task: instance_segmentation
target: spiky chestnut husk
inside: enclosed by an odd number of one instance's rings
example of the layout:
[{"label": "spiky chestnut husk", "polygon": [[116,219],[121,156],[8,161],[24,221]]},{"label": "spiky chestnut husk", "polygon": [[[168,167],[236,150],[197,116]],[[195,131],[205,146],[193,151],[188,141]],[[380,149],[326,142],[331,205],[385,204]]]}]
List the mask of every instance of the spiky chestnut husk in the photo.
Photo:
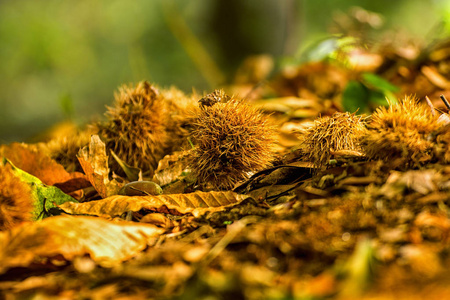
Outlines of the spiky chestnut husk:
[{"label": "spiky chestnut husk", "polygon": [[166,123],[166,129],[168,137],[169,137],[165,151],[165,155],[168,155],[176,151],[179,151],[189,146],[188,139],[189,135],[192,130],[192,124],[195,116],[199,110],[197,103],[197,99],[195,95],[188,96],[181,91],[174,87],[161,90],[161,94],[167,108],[169,122]]},{"label": "spiky chestnut husk", "polygon": [[71,172],[77,171],[82,172],[83,171],[79,162],[77,158],[78,151],[85,146],[89,144],[90,138],[92,132],[86,130],[77,132],[75,135],[62,136],[51,140],[45,144],[45,150],[49,156],[64,167],[66,171]]},{"label": "spiky chestnut husk", "polygon": [[[115,102],[113,107],[109,107],[106,116],[108,120],[106,123],[97,123],[95,126],[99,134],[105,141],[106,147],[114,151],[120,159],[132,166],[141,168],[144,172],[152,175],[159,161],[163,156],[168,142],[168,138],[165,124],[168,122],[168,118],[167,107],[158,90],[147,82],[139,82],[136,87],[124,85],[115,94]],[[121,173],[120,167],[112,160],[110,168],[117,173]]]},{"label": "spiky chestnut husk", "polygon": [[384,107],[379,107],[372,115],[368,124],[368,128],[362,136],[360,142],[364,152],[369,158],[374,159],[389,160],[398,158],[402,158],[408,165],[412,165],[432,159],[430,153],[433,145],[431,140],[428,138],[431,133],[441,127],[437,121],[437,117],[433,116],[429,107],[420,104],[415,97],[407,96],[397,104],[390,104],[388,108]]},{"label": "spiky chestnut husk", "polygon": [[269,166],[274,157],[273,149],[274,145],[274,131],[267,119],[259,110],[237,99],[231,99],[225,103],[217,103],[209,107],[203,107],[197,115],[193,131],[191,136],[195,146],[189,159],[189,164],[199,183],[219,190],[232,188],[238,181],[247,179],[249,172],[260,170]]},{"label": "spiky chestnut husk", "polygon": [[303,137],[303,141],[300,147],[301,151],[306,158],[308,160],[312,162],[316,168],[324,166],[332,157],[332,152],[340,150],[352,150],[356,151],[360,150],[359,143],[359,139],[364,129],[364,125],[361,116],[356,116],[355,114],[336,112],[331,116],[323,117],[315,120],[313,126],[307,129]]},{"label": "spiky chestnut husk", "polygon": [[15,176],[10,165],[0,165],[0,231],[10,229],[22,223],[22,222],[31,221],[32,216],[33,204],[30,187]]}]

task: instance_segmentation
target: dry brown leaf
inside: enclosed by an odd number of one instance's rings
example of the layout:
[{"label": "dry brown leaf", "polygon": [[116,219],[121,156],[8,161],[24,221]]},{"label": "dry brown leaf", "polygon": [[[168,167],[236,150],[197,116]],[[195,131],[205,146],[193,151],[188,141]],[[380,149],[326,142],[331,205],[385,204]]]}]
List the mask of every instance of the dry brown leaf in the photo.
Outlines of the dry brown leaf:
[{"label": "dry brown leaf", "polygon": [[162,186],[169,184],[173,182],[183,175],[181,174],[186,170],[188,162],[187,161],[187,157],[190,152],[188,151],[184,151],[180,152],[176,152],[171,155],[166,155],[163,159],[159,161],[157,169],[154,175],[152,180]]},{"label": "dry brown leaf", "polygon": [[254,102],[255,105],[265,111],[272,112],[277,112],[288,113],[294,110],[301,109],[309,108],[316,111],[322,111],[322,105],[318,102],[314,100],[310,99],[304,99],[296,97],[288,96],[290,97],[284,97],[258,100]]},{"label": "dry brown leaf", "polygon": [[15,166],[28,173],[40,179],[44,184],[49,185],[61,184],[76,178],[77,179],[83,181],[84,175],[78,172],[68,173],[64,168],[64,167],[43,153],[38,151],[31,145],[20,143],[11,143],[13,144],[0,146],[0,155],[9,159]]},{"label": "dry brown leaf", "polygon": [[87,177],[94,188],[95,188],[102,198],[117,194],[121,187],[119,183],[115,180],[109,180],[109,175],[108,158],[105,145],[101,140],[98,135],[93,135],[91,138],[90,144],[80,150],[77,156],[80,163]]},{"label": "dry brown leaf", "polygon": [[95,262],[104,267],[109,267],[128,259],[145,249],[152,238],[161,234],[164,230],[149,224],[126,222],[114,223],[100,218],[81,216],[56,216],[37,222],[18,227],[10,231],[3,232],[0,236],[0,275],[14,267],[26,267],[35,261],[39,259],[61,255],[68,260],[88,254]]},{"label": "dry brown leaf", "polygon": [[84,174],[78,173],[79,174],[83,176],[81,177],[76,177],[72,179],[68,180],[64,182],[54,184],[54,186],[58,187],[60,189],[64,192],[69,194],[91,186],[91,184]]},{"label": "dry brown leaf", "polygon": [[380,189],[380,193],[390,199],[401,196],[404,191],[408,189],[418,193],[424,195],[434,192],[438,190],[438,185],[441,180],[441,175],[434,170],[410,170],[403,173],[395,171],[391,173],[386,182]]},{"label": "dry brown leaf", "polygon": [[443,240],[448,241],[450,230],[450,221],[445,214],[433,214],[427,211],[423,211],[415,218],[414,224],[424,231],[430,231],[433,233],[428,235],[428,239],[432,235],[439,240]]},{"label": "dry brown leaf", "polygon": [[449,81],[436,70],[436,68],[427,66],[423,66],[420,71],[425,75],[428,80],[436,86],[444,90],[446,90],[450,89],[450,81]]},{"label": "dry brown leaf", "polygon": [[166,211],[183,214],[190,213],[194,215],[199,215],[203,213],[223,210],[226,206],[235,204],[240,202],[249,197],[228,191],[224,192],[199,192],[187,194],[179,194],[152,196],[124,196],[116,195],[100,200],[81,203],[72,203],[66,202],[59,207],[69,214],[84,214],[101,216],[105,217],[114,216],[119,216],[126,212],[130,211],[135,212],[144,209],[162,211]]}]

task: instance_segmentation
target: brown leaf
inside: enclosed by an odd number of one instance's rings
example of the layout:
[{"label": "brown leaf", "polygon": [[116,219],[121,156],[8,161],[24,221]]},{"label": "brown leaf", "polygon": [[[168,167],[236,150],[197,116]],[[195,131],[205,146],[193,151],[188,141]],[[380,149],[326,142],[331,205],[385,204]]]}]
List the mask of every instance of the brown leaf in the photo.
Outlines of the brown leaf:
[{"label": "brown leaf", "polygon": [[13,144],[0,146],[0,155],[9,159],[15,166],[32,175],[40,179],[44,184],[49,185],[61,184],[76,178],[84,178],[84,175],[80,173],[68,173],[63,166],[41,152],[37,151],[37,148],[23,143],[11,143]]},{"label": "brown leaf", "polygon": [[410,170],[403,173],[401,172],[394,172],[390,175],[385,183],[380,190],[380,193],[387,197],[387,198],[391,199],[400,195],[408,189],[423,195],[426,195],[433,192],[438,190],[438,184],[441,180],[441,175],[434,170]]},{"label": "brown leaf", "polygon": [[188,162],[187,161],[187,156],[189,155],[189,151],[184,151],[180,152],[176,152],[171,155],[166,155],[163,159],[159,161],[157,169],[154,176],[152,180],[162,186],[169,184],[173,182],[183,175],[181,174],[186,170]]},{"label": "brown leaf", "polygon": [[427,66],[422,66],[421,71],[429,81],[433,83],[436,86],[444,90],[446,90],[450,89],[450,81],[449,81],[436,70],[436,68]]},{"label": "brown leaf", "polygon": [[109,176],[108,157],[106,154],[106,149],[105,145],[101,140],[98,135],[93,135],[89,145],[81,149],[78,154],[77,157],[86,175],[94,188],[95,188],[102,198],[117,194],[121,186],[116,180],[109,181]]},{"label": "brown leaf", "polygon": [[152,196],[122,196],[118,195],[109,197],[101,200],[93,201],[82,203],[72,203],[66,202],[59,207],[66,212],[72,214],[86,214],[106,217],[111,216],[119,216],[126,212],[130,211],[135,212],[144,209],[163,211],[165,206],[169,212],[183,214],[191,213],[197,215],[208,212],[223,210],[226,206],[238,203],[249,197],[228,191],[226,192],[198,192],[187,194],[179,194]]},{"label": "brown leaf", "polygon": [[39,258],[51,257],[61,255],[68,260],[88,254],[95,262],[104,267],[109,267],[132,257],[147,247],[150,239],[161,234],[164,230],[149,224],[126,222],[114,223],[100,218],[81,216],[56,216],[37,222],[18,227],[10,231],[0,233],[0,275],[12,267],[26,267]]},{"label": "brown leaf", "polygon": [[58,183],[54,185],[66,193],[71,193],[91,186],[91,184],[84,174],[78,173],[77,174],[83,175],[79,177],[75,177],[64,182]]},{"label": "brown leaf", "polygon": [[303,109],[307,108],[317,112],[320,112],[322,109],[322,105],[318,102],[314,100],[310,99],[304,99],[296,97],[288,96],[290,97],[284,97],[258,100],[254,102],[255,105],[265,111],[272,112],[277,112],[288,113],[294,110]]}]

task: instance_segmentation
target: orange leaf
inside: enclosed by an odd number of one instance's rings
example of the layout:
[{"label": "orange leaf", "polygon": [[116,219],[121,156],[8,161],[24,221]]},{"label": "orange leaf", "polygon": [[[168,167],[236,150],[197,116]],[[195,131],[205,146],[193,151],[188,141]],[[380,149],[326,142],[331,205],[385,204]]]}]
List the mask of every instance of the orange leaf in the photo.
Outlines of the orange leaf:
[{"label": "orange leaf", "polygon": [[116,180],[109,181],[109,176],[108,157],[106,153],[106,147],[97,134],[91,137],[90,145],[79,150],[77,157],[87,177],[94,188],[95,188],[102,198],[117,194],[121,186]]},{"label": "orange leaf", "polygon": [[170,213],[177,213],[182,214],[191,213],[196,216],[203,213],[224,210],[227,206],[236,204],[249,197],[228,191],[225,192],[198,192],[187,194],[179,194],[152,196],[124,196],[116,195],[100,200],[81,203],[74,203],[66,202],[59,207],[69,214],[85,214],[101,216],[105,217],[110,216],[119,216],[126,212],[130,211],[135,212],[144,209],[163,211],[164,207],[168,209]]},{"label": "orange leaf", "polygon": [[13,230],[0,233],[0,275],[12,267],[26,267],[39,258],[52,257],[59,255],[70,261],[75,257],[89,254],[92,259],[103,267],[109,267],[132,257],[147,247],[150,239],[160,235],[164,230],[149,224],[126,222],[112,222],[100,218],[80,216],[56,216],[37,222],[14,228]]},{"label": "orange leaf", "polygon": [[85,175],[76,172],[71,174],[66,171],[64,167],[43,153],[36,150],[38,148],[22,143],[11,143],[13,144],[0,146],[0,155],[9,159],[16,167],[40,179],[45,185],[54,185],[59,183],[63,183],[75,178],[81,178]]}]

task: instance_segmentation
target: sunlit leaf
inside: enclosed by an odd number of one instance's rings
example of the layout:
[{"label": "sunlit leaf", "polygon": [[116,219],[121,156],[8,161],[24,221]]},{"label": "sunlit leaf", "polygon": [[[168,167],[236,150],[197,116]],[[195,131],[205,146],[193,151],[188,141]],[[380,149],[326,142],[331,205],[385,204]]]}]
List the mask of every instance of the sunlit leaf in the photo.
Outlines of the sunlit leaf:
[{"label": "sunlit leaf", "polygon": [[68,173],[64,168],[64,167],[52,159],[31,146],[26,144],[16,143],[11,143],[13,144],[0,146],[0,155],[6,158],[14,164],[18,168],[40,179],[44,184],[51,185],[59,183],[63,183],[75,178],[82,178],[85,176],[80,173]]},{"label": "sunlit leaf", "polygon": [[59,205],[68,202],[79,202],[63,192],[58,188],[54,186],[48,186],[44,184],[37,178],[18,168],[13,165],[10,161],[6,160],[12,166],[12,170],[18,178],[23,181],[30,185],[32,193],[34,200],[34,208],[32,214],[33,220],[39,220],[50,215],[48,213],[52,208],[56,208],[58,204]]},{"label": "sunlit leaf", "polygon": [[307,48],[301,55],[302,58],[301,61],[320,61],[329,58],[337,60],[340,62],[345,62],[346,57],[343,56],[354,50],[356,46],[358,41],[355,37],[347,36],[329,36],[316,42],[312,45]]},{"label": "sunlit leaf", "polygon": [[161,234],[164,230],[149,224],[126,222],[114,223],[100,218],[80,216],[56,216],[34,223],[21,226],[0,234],[0,275],[12,267],[26,267],[40,258],[51,257],[61,255],[67,260],[72,260],[74,257],[88,255],[101,266],[108,267],[128,259],[134,256],[147,247],[152,238]]},{"label": "sunlit leaf", "polygon": [[106,149],[105,145],[101,140],[98,135],[93,135],[91,138],[90,144],[79,151],[77,157],[86,175],[91,183],[103,199],[104,198],[116,194],[120,191],[121,185],[115,180],[110,180],[109,177],[108,156],[106,154]]},{"label": "sunlit leaf", "polygon": [[303,109],[309,109],[318,111],[322,110],[322,105],[318,102],[314,100],[310,99],[304,99],[297,97],[277,97],[279,98],[262,99],[254,101],[254,105],[264,111],[271,112],[276,112],[287,113],[292,110]]},{"label": "sunlit leaf", "polygon": [[385,91],[396,92],[400,89],[399,88],[381,77],[372,73],[363,73],[362,76],[363,82],[367,85],[372,88],[381,91]]},{"label": "sunlit leaf", "polygon": [[197,214],[201,214],[206,212],[219,211],[223,210],[226,206],[236,204],[249,197],[228,191],[226,192],[198,192],[187,194],[179,194],[152,196],[126,196],[116,195],[100,200],[81,203],[65,203],[58,207],[71,214],[84,214],[101,216],[105,217],[114,216],[119,216],[126,212],[136,212],[142,209],[154,210],[164,212],[169,212],[177,214],[184,214],[188,213]]}]

